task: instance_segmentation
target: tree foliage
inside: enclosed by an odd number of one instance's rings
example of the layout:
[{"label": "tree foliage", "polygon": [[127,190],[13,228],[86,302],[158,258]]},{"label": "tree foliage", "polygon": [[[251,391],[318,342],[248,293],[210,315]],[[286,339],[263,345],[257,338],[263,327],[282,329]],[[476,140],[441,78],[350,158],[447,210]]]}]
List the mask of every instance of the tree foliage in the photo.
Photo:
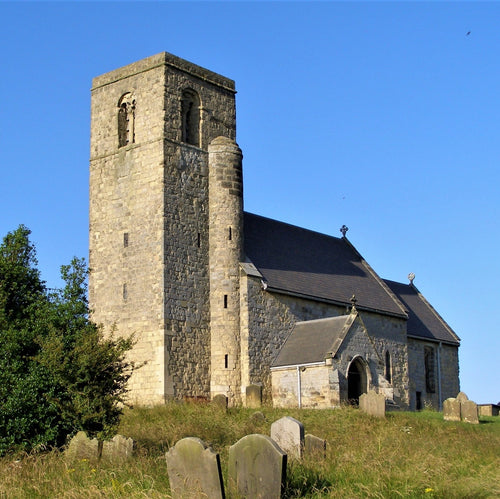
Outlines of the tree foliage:
[{"label": "tree foliage", "polygon": [[15,231],[6,235],[0,247],[0,454],[12,450],[62,445],[69,434],[82,430],[101,439],[111,437],[118,424],[126,392],[126,383],[136,367],[125,358],[133,343],[132,338],[117,337],[112,333],[105,335],[102,329],[89,319],[86,285],[87,270],[83,259],[74,258],[70,265],[61,266],[61,275],[66,285],[60,290],[48,291],[37,268],[36,251],[29,239],[30,231],[23,225]]}]

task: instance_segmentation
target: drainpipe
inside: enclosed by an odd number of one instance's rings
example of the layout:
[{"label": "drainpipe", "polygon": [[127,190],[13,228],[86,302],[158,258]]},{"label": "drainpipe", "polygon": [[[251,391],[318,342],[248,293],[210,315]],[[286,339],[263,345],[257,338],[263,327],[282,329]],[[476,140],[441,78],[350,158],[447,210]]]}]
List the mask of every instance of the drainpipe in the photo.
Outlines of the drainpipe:
[{"label": "drainpipe", "polygon": [[298,407],[300,410],[301,406],[301,383],[300,366],[297,366],[297,380],[298,398]]},{"label": "drainpipe", "polygon": [[443,343],[439,342],[437,352],[437,358],[438,380],[438,405],[440,412],[442,409],[442,397],[441,376],[441,350],[442,344]]}]

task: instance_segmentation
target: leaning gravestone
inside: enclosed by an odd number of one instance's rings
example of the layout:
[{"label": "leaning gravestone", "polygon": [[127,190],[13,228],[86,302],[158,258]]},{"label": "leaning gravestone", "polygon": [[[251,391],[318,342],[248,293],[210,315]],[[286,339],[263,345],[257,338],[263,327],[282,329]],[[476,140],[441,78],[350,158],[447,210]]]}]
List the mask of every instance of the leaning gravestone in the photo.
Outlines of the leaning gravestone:
[{"label": "leaning gravestone", "polygon": [[267,436],[258,434],[251,434],[242,438],[229,449],[228,478],[228,484],[231,491],[231,497],[239,497],[247,499],[279,499],[286,477],[287,456],[273,440]]},{"label": "leaning gravestone", "polygon": [[271,437],[289,457],[299,459],[301,458],[304,444],[304,428],[302,423],[292,417],[286,416],[272,423],[271,428]]},{"label": "leaning gravestone", "polygon": [[246,406],[249,408],[260,408],[262,404],[262,386],[258,385],[250,385],[246,387]]},{"label": "leaning gravestone", "polygon": [[215,453],[200,439],[192,437],[188,437],[177,442],[166,454],[167,467],[172,499],[196,499],[200,497],[206,497],[212,499],[225,499],[219,455]]},{"label": "leaning gravestone", "polygon": [[360,410],[370,415],[377,417],[385,417],[385,398],[384,394],[378,393],[372,390],[367,393],[362,394],[359,398],[359,406]]},{"label": "leaning gravestone", "polygon": [[460,401],[455,398],[447,398],[443,403],[443,419],[446,421],[461,421],[461,407]]},{"label": "leaning gravestone", "polygon": [[320,438],[310,434],[306,434],[304,441],[304,455],[310,457],[326,458],[326,440]]},{"label": "leaning gravestone", "polygon": [[478,408],[476,403],[470,400],[466,400],[461,403],[460,412],[461,410],[461,417],[462,421],[474,424],[479,424],[478,412]]},{"label": "leaning gravestone", "polygon": [[464,403],[462,402],[469,400],[467,396],[464,392],[459,392],[459,393],[456,398],[460,403]]},{"label": "leaning gravestone", "polygon": [[71,440],[65,452],[65,458],[71,461],[84,459],[95,460],[98,458],[98,443],[97,439],[89,439],[84,431],[79,431]]}]

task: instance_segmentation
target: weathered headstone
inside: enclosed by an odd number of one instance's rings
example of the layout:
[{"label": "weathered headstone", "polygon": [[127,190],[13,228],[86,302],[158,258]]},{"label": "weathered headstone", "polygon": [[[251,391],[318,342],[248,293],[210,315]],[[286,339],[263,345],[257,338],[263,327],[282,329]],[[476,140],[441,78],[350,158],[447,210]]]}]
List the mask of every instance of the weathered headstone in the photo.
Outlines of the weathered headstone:
[{"label": "weathered headstone", "polygon": [[359,404],[360,410],[370,415],[377,417],[385,417],[385,398],[384,394],[378,393],[372,390],[367,393],[362,394],[359,398]]},{"label": "weathered headstone", "polygon": [[262,386],[253,384],[246,387],[246,406],[250,408],[260,408],[262,405]]},{"label": "weathered headstone", "polygon": [[443,403],[443,417],[445,421],[461,421],[461,410],[460,405],[461,407],[460,401],[455,398],[447,398]]},{"label": "weathered headstone", "polygon": [[116,462],[124,461],[131,457],[133,453],[134,447],[134,442],[132,438],[128,438],[121,435],[115,435],[112,440],[103,442],[102,452],[102,459],[111,461]]},{"label": "weathered headstone", "polygon": [[95,438],[90,440],[84,431],[79,431],[70,442],[65,453],[67,459],[71,460],[84,459],[94,460],[99,459],[115,462],[121,462],[131,457],[133,453],[134,445],[133,439],[125,437],[121,435],[115,435],[112,440],[102,442],[102,448],[100,457],[99,455],[99,441]]},{"label": "weathered headstone", "polygon": [[304,443],[304,428],[302,423],[292,417],[286,416],[272,423],[271,428],[271,437],[290,458],[301,459]]},{"label": "weathered headstone", "polygon": [[467,396],[464,392],[459,392],[459,393],[456,398],[461,404],[463,402],[469,400]]},{"label": "weathered headstone", "polygon": [[320,438],[310,434],[306,434],[304,442],[304,455],[310,457],[315,457],[322,458],[326,457],[326,440]]},{"label": "weathered headstone", "polygon": [[462,421],[474,424],[479,424],[478,411],[477,404],[470,400],[466,400],[461,403],[460,412],[461,410],[461,417]]},{"label": "weathered headstone", "polygon": [[260,423],[264,422],[266,419],[265,415],[260,411],[257,411],[253,413],[250,418],[252,421],[252,422],[257,424]]},{"label": "weathered headstone", "polygon": [[71,440],[65,452],[65,458],[71,461],[84,459],[95,460],[98,458],[98,443],[97,439],[89,439],[84,431],[79,431]]},{"label": "weathered headstone", "polygon": [[217,394],[212,398],[212,403],[216,406],[224,410],[227,410],[228,404],[228,398],[223,394]]},{"label": "weathered headstone", "polygon": [[166,453],[167,468],[171,491],[172,499],[196,499],[203,497],[218,499],[225,497],[219,455],[215,453],[200,439],[192,437],[188,437],[177,442],[175,446]]},{"label": "weathered headstone", "polygon": [[228,484],[231,491],[232,497],[241,497],[247,499],[279,499],[286,477],[287,454],[268,436],[253,433],[242,438],[229,449],[228,478]]}]

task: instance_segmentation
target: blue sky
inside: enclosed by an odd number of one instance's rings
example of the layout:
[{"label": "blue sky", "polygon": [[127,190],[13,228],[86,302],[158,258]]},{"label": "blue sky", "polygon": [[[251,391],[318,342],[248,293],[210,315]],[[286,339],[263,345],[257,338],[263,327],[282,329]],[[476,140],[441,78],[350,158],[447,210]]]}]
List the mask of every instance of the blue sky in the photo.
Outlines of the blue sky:
[{"label": "blue sky", "polygon": [[59,286],[59,267],[75,256],[88,256],[88,175],[90,94],[92,77],[165,50],[237,81],[237,140],[244,153],[245,207],[248,211],[336,236],[344,223],[350,228],[347,236],[381,277],[407,283],[408,272],[416,273],[415,284],[461,338],[460,360],[462,389],[479,404],[500,401],[498,293],[500,235],[498,228],[499,189],[500,43],[500,3],[460,2],[182,2],[0,2],[2,29],[0,33],[0,143],[1,149],[0,232],[2,236],[22,223],[31,228],[42,274],[49,286]]}]

